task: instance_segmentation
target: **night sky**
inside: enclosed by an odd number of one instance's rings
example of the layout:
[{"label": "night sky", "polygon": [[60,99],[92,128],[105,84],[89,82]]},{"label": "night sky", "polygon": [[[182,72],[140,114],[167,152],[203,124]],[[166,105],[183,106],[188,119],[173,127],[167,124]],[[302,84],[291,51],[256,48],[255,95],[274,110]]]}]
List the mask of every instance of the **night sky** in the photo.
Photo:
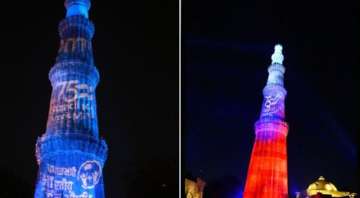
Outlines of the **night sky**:
[{"label": "night sky", "polygon": [[254,142],[254,123],[259,118],[262,101],[262,92],[267,80],[267,69],[271,62],[271,57],[275,43],[281,43],[283,47],[285,72],[285,87],[288,93],[285,103],[287,121],[289,125],[288,144],[288,162],[289,194],[293,198],[295,191],[303,190],[321,175],[335,184],[339,190],[358,192],[358,143],[359,81],[357,69],[360,65],[359,58],[359,32],[357,28],[360,22],[357,14],[359,10],[354,1],[266,1],[228,1],[199,0],[183,2],[183,63],[182,67],[183,77],[183,133],[186,144],[184,154],[185,175],[189,178],[202,177],[209,183],[205,190],[205,197],[229,197],[234,198],[238,196],[244,187],[251,150]]},{"label": "night sky", "polygon": [[[100,134],[106,141],[109,147],[108,159],[104,168],[104,177],[106,197],[114,198],[121,197],[137,198],[142,197],[176,197],[178,193],[178,139],[179,135],[178,120],[178,70],[179,66],[178,51],[178,2],[156,1],[120,1],[122,3],[94,0],[90,12],[90,19],[95,23],[95,34],[93,39],[94,59],[100,74],[100,82],[97,88],[97,105]],[[60,41],[57,30],[58,23],[65,17],[64,0],[54,1],[11,1],[3,2],[0,14],[1,30],[1,87],[2,110],[0,156],[1,154],[0,175],[2,183],[0,197],[32,197],[38,168],[35,157],[35,145],[37,137],[45,132],[50,99],[51,89],[48,73],[54,63]]]}]

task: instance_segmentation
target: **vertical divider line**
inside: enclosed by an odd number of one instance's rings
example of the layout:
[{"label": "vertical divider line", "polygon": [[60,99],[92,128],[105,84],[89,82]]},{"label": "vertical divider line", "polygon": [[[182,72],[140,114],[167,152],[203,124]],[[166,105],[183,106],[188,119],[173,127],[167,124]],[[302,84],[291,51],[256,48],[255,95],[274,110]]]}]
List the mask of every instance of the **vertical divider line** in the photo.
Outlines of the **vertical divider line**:
[{"label": "vertical divider line", "polygon": [[181,0],[179,0],[179,11],[178,9],[179,15],[178,13],[179,19],[178,21],[179,25],[179,47],[179,59],[178,57],[179,63],[179,198],[181,198],[182,190],[181,186],[183,184],[181,172],[181,142],[182,144],[181,137]]}]

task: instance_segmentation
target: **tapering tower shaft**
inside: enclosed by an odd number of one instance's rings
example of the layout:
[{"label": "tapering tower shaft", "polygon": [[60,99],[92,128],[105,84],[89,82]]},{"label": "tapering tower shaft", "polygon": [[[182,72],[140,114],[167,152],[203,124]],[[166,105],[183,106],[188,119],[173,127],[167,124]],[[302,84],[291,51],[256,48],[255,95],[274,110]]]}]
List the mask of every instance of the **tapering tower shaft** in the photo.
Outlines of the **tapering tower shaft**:
[{"label": "tapering tower shaft", "polygon": [[35,198],[75,198],[79,197],[84,198],[100,198],[104,197],[104,193],[102,171],[107,155],[107,146],[104,140],[100,139],[99,136],[96,107],[95,89],[99,81],[99,74],[97,69],[94,65],[91,40],[94,34],[94,26],[88,18],[88,11],[90,7],[90,0],[65,0],[65,6],[67,10],[65,19],[62,20],[59,25],[60,45],[55,65],[51,69],[49,73],[49,77],[52,87],[52,91],[46,131],[38,140],[36,146],[36,155],[39,166],[38,180],[36,184]]},{"label": "tapering tower shaft", "polygon": [[64,3],[68,10],[66,18],[61,21],[59,25],[60,45],[56,59],[56,63],[49,72],[49,78],[53,88],[47,125],[47,134],[56,133],[86,133],[95,137],[98,136],[95,93],[95,89],[99,80],[99,74],[93,62],[92,47],[91,42],[94,32],[94,25],[85,17],[88,15],[76,10],[82,10],[90,7],[90,2],[85,0],[79,1],[71,1],[69,0]]},{"label": "tapering tower shaft", "polygon": [[286,138],[288,131],[288,124],[284,121],[285,117],[285,104],[286,91],[283,86],[283,77],[285,70],[282,64],[283,60],[282,49],[281,45],[276,45],[274,54],[272,56],[272,63],[268,69],[269,74],[267,83],[263,90],[264,98],[261,111],[260,118],[255,124],[255,141],[251,155],[243,198],[288,198],[287,169],[287,145]]}]

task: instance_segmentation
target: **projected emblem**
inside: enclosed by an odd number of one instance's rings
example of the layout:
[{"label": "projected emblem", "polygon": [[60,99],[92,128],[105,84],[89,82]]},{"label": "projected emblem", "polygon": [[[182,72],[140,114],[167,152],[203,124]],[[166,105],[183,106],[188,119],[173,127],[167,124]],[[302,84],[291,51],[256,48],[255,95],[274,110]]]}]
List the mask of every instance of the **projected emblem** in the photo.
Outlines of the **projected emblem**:
[{"label": "projected emblem", "polygon": [[81,98],[87,98],[88,100],[92,100],[94,96],[93,95],[93,87],[90,86],[84,83],[81,83],[77,80],[71,80],[69,81],[65,81],[58,83],[56,87],[54,88],[59,88],[58,97],[59,99],[63,99],[65,103],[66,102],[73,102]]},{"label": "projected emblem", "polygon": [[90,189],[94,188],[99,181],[99,180],[101,176],[101,167],[98,161],[85,161],[80,167],[78,171],[78,180],[80,180],[81,184],[81,186],[85,189]]},{"label": "projected emblem", "polygon": [[279,94],[275,96],[265,96],[264,108],[264,112],[267,113],[272,113],[276,111],[277,110],[276,105],[280,99],[282,97]]}]

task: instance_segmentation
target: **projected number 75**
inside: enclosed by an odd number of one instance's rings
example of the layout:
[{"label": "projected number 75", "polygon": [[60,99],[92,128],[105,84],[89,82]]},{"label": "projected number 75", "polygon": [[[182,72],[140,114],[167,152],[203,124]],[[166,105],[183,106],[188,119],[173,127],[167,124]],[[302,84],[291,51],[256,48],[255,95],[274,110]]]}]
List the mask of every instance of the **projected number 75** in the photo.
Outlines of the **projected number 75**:
[{"label": "projected number 75", "polygon": [[93,98],[93,88],[90,86],[84,83],[79,83],[79,81],[77,80],[69,80],[71,81],[66,81],[60,82],[57,84],[57,88],[58,86],[60,90],[58,94],[58,99],[62,99],[66,102],[70,102],[69,103],[81,98],[87,98],[88,100],[92,100]]}]

